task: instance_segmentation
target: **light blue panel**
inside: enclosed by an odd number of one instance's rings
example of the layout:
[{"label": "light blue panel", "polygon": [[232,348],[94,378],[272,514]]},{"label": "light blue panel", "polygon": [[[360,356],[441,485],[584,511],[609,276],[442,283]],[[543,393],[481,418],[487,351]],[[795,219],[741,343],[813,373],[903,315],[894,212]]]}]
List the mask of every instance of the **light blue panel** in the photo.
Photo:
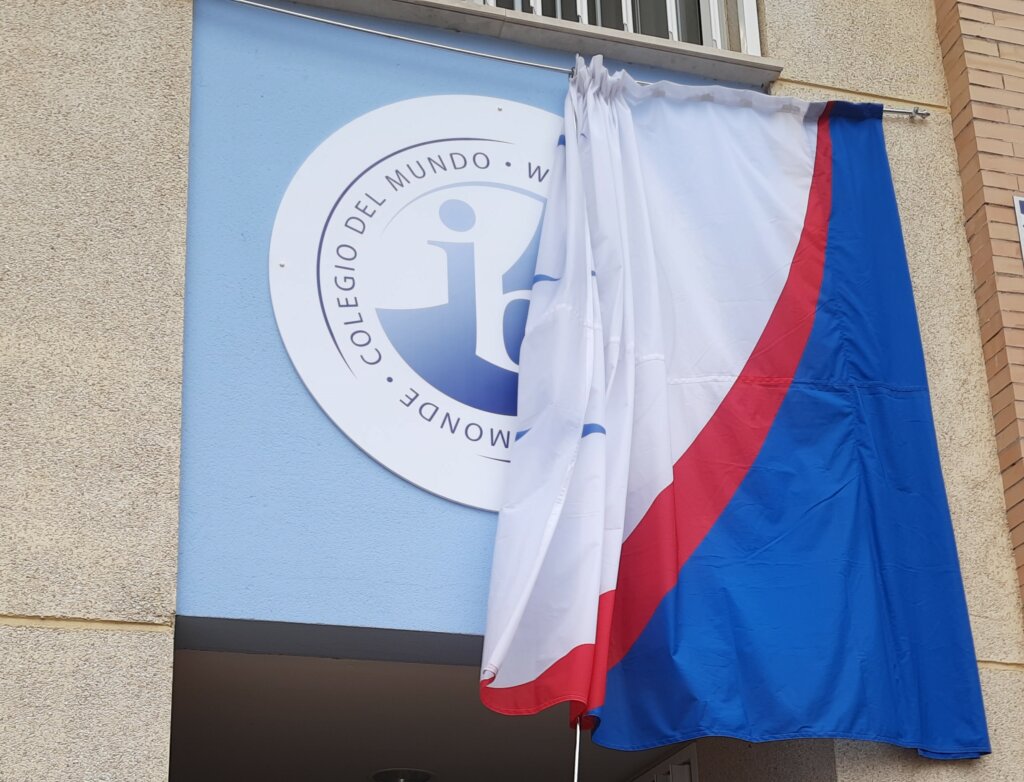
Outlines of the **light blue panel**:
[{"label": "light blue panel", "polygon": [[[567,81],[565,75],[519,65],[493,62],[288,17],[224,0],[198,0],[195,4],[186,308],[178,613],[184,615],[380,627],[460,633],[483,633],[495,515],[455,505],[416,488],[385,470],[356,448],[321,411],[294,371],[275,326],[268,285],[268,246],[277,206],[294,172],[323,139],[355,117],[391,102],[432,94],[481,94],[524,102],[561,114]],[[333,18],[499,54],[568,66],[573,56],[464,34],[337,14]],[[681,78],[639,67],[630,69],[638,79]]]}]

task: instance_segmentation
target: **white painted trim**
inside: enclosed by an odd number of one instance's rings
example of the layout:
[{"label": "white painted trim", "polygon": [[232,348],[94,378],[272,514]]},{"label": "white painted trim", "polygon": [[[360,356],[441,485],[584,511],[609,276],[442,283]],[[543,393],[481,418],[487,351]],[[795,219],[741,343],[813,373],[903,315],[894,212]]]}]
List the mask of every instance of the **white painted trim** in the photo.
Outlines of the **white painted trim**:
[{"label": "white painted trim", "polygon": [[666,5],[667,21],[669,36],[672,40],[680,41],[680,22],[678,4],[675,0],[665,0]]},{"label": "white painted trim", "polygon": [[624,28],[627,32],[636,34],[636,33],[632,11],[632,4],[631,0],[621,0],[621,5]]},{"label": "white painted trim", "polygon": [[758,18],[757,0],[736,0],[740,34],[740,50],[752,56],[761,56],[760,32]]},{"label": "white painted trim", "polygon": [[502,39],[587,56],[601,54],[614,59],[707,78],[764,88],[778,79],[783,67],[779,61],[686,42],[636,34],[592,25],[505,10],[469,0],[305,0],[306,5],[350,12],[375,17],[406,21]]},{"label": "white painted trim", "polygon": [[725,50],[724,43],[724,29],[722,8],[720,0],[700,0],[700,13],[703,45],[718,49]]},{"label": "white painted trim", "polygon": [[1023,253],[1024,251],[1024,196],[1014,194],[1013,199],[1014,210],[1016,218],[1020,242]]}]

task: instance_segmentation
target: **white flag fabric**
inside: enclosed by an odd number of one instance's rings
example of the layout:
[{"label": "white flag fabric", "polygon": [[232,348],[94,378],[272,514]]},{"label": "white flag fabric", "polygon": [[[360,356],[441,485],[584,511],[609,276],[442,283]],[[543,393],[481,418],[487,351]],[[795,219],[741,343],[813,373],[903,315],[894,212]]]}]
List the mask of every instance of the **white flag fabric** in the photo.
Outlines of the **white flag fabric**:
[{"label": "white flag fabric", "polygon": [[[536,703],[566,699],[589,704],[592,680],[607,649],[598,638],[598,619],[610,620],[622,541],[672,479],[672,466],[720,401],[757,341],[786,276],[803,223],[814,158],[814,125],[805,122],[809,104],[720,87],[638,86],[625,72],[611,76],[597,56],[589,67],[580,59],[566,100],[563,148],[548,201],[520,364],[519,423],[496,545],[483,668],[485,702],[504,712],[536,711]],[[709,294],[724,290],[734,302],[735,318],[712,342],[677,340],[677,336],[707,332]],[[738,163],[747,186],[745,202],[726,203],[693,185],[718,179]],[[751,148],[737,162],[733,134],[721,131],[738,104],[753,106]],[[700,113],[700,132],[676,138],[662,136],[661,113]],[[753,210],[770,231],[736,231],[741,212]],[[703,383],[670,383],[697,374]]]}]

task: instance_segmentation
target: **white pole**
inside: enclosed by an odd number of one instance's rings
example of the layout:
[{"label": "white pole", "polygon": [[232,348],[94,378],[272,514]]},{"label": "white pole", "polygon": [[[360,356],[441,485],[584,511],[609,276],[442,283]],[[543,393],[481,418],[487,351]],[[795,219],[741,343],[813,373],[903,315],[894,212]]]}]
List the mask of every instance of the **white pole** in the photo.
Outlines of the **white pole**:
[{"label": "white pole", "polygon": [[576,730],[575,756],[574,765],[574,782],[579,782],[579,768],[580,742],[581,730],[579,721],[577,721]]}]

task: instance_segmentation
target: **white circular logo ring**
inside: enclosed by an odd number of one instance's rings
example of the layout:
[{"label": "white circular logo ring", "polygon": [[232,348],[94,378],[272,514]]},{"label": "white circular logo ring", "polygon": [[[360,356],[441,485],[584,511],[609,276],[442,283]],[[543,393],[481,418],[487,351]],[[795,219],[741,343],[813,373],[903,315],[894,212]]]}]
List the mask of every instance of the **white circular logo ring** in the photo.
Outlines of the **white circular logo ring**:
[{"label": "white circular logo ring", "polygon": [[358,118],[332,134],[306,160],[291,181],[278,210],[269,251],[271,294],[279,330],[297,371],[320,406],[354,443],[384,466],[418,486],[456,502],[491,510],[498,509],[511,440],[514,436],[518,359],[536,260],[539,233],[562,118],[528,105],[486,97],[455,95],[418,98],[389,105]]}]

